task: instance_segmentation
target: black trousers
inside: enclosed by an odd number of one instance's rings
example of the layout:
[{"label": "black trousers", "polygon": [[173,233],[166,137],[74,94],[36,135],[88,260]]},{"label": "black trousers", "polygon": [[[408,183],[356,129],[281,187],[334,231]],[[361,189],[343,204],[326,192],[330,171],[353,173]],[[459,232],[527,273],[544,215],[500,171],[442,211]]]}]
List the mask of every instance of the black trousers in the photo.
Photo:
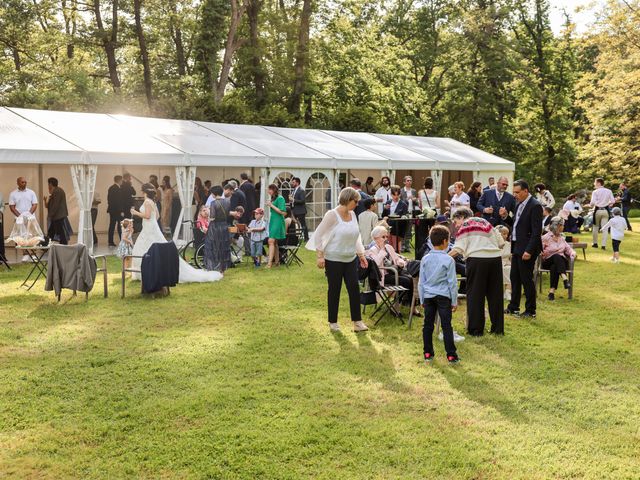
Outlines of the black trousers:
[{"label": "black trousers", "polygon": [[533,256],[527,261],[523,260],[521,255],[513,253],[512,258],[511,273],[510,277],[512,286],[512,293],[511,300],[509,304],[509,309],[515,311],[520,310],[520,302],[523,287],[526,299],[525,306],[525,311],[532,313],[536,313],[536,291],[533,279],[533,273],[537,255]]},{"label": "black trousers", "polygon": [[544,260],[543,260],[541,264],[542,268],[550,270],[550,288],[557,289],[559,280],[561,274],[565,274],[568,266],[568,262],[565,256],[560,254],[556,254]]},{"label": "black trousers", "polygon": [[110,217],[109,221],[108,234],[108,245],[114,245],[114,234],[117,226],[117,231],[120,238],[122,238],[120,220],[121,222],[122,218],[119,214],[115,214],[109,213],[109,217]]},{"label": "black trousers", "polygon": [[59,238],[59,243],[63,245],[67,245],[68,241],[64,226],[65,219],[63,217],[62,219],[52,220],[48,231],[47,235],[49,239],[53,239],[57,234]]},{"label": "black trousers", "polygon": [[490,333],[504,334],[503,287],[502,263],[501,257],[489,258],[475,258],[471,257],[466,259],[466,270],[467,286],[466,290],[467,302],[468,334],[476,336],[484,335],[485,325],[485,298],[488,306],[491,323]]},{"label": "black trousers", "polygon": [[444,339],[445,349],[447,356],[457,356],[451,320],[452,320],[451,299],[443,296],[436,296],[436,297],[424,299],[425,318],[423,328],[423,352],[434,354],[433,342],[432,338],[435,324],[436,314],[439,314]]},{"label": "black trousers", "polygon": [[350,262],[340,262],[325,260],[325,273],[328,283],[328,322],[337,324],[341,290],[343,281],[346,286],[349,298],[351,321],[361,321],[360,302],[360,296],[358,280],[357,259]]},{"label": "black trousers", "polygon": [[626,221],[628,230],[631,231],[632,229],[630,222],[628,218],[628,214],[631,208],[631,206],[629,205],[627,206],[623,205],[622,208],[622,213],[623,217],[625,220]]},{"label": "black trousers", "polygon": [[97,236],[95,230],[95,225],[97,218],[98,213],[98,209],[96,208],[92,208],[91,210],[92,228],[93,238],[93,242],[94,246],[98,244],[98,241]]},{"label": "black trousers", "polygon": [[308,229],[306,223],[306,215],[304,214],[299,214],[294,217],[299,221],[301,228],[302,228],[305,241],[309,241]]}]

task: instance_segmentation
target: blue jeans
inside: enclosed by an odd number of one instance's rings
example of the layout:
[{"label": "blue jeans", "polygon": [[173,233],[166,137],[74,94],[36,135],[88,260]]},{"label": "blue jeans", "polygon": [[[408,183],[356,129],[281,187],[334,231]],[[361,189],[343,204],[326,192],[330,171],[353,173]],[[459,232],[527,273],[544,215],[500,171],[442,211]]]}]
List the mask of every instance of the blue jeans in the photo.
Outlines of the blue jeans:
[{"label": "blue jeans", "polygon": [[439,315],[444,339],[445,348],[447,356],[457,356],[457,354],[453,336],[451,302],[450,298],[438,295],[432,298],[424,298],[425,317],[423,329],[423,337],[424,353],[429,353],[434,354],[432,334],[433,335],[436,313]]},{"label": "blue jeans", "polygon": [[250,253],[252,257],[258,257],[262,256],[263,252],[263,241],[257,241],[251,240],[250,245]]}]

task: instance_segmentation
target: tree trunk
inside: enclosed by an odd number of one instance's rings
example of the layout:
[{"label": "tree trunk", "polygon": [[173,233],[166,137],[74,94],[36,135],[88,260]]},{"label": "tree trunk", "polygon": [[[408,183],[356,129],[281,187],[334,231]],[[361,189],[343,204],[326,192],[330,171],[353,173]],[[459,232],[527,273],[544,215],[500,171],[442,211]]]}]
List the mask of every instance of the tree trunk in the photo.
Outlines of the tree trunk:
[{"label": "tree trunk", "polygon": [[16,71],[20,72],[21,70],[21,60],[19,52],[17,46],[16,48],[15,46],[11,48],[12,52],[13,62],[14,60],[14,65],[16,69]]},{"label": "tree trunk", "polygon": [[142,25],[141,12],[141,5],[143,0],[134,0],[134,13],[136,30],[140,51],[140,55],[143,66],[143,74],[146,98],[149,108],[153,109],[152,88],[152,83],[148,52],[144,32]]},{"label": "tree trunk", "polygon": [[289,106],[288,111],[298,119],[300,116],[300,109],[302,101],[302,97],[305,91],[305,71],[308,60],[308,47],[310,27],[310,21],[312,10],[312,0],[304,0],[300,22],[294,72],[295,78],[293,89],[289,102]]},{"label": "tree trunk", "polygon": [[253,77],[255,92],[255,104],[257,108],[261,108],[265,102],[265,73],[262,67],[261,59],[261,55],[259,43],[259,15],[263,4],[263,0],[250,0],[247,12],[248,16],[250,33],[251,60]]},{"label": "tree trunk", "polygon": [[118,75],[116,55],[115,53],[117,45],[118,25],[118,10],[119,0],[113,0],[112,9],[112,26],[110,34],[105,31],[100,9],[100,0],[94,0],[93,4],[99,36],[106,54],[110,80],[114,89],[115,93],[120,93],[121,83]]},{"label": "tree trunk", "polygon": [[178,17],[177,6],[176,1],[172,1],[170,6],[172,14],[170,21],[170,30],[172,38],[173,39],[176,51],[176,58],[179,76],[185,76],[187,72],[185,51],[184,48],[181,27],[175,22]]},{"label": "tree trunk", "polygon": [[77,30],[77,0],[71,0],[70,12],[67,6],[67,0],[62,0],[62,10],[65,27],[65,31],[68,41],[66,49],[68,59],[73,59],[75,51],[75,37]]},{"label": "tree trunk", "polygon": [[238,6],[238,0],[231,0],[231,14],[230,23],[221,70],[214,97],[214,103],[220,104],[224,96],[226,87],[229,81],[229,76],[231,68],[233,57],[238,48],[240,47],[241,43],[237,37],[237,32],[242,16],[248,5],[249,0],[244,0],[242,5]]}]

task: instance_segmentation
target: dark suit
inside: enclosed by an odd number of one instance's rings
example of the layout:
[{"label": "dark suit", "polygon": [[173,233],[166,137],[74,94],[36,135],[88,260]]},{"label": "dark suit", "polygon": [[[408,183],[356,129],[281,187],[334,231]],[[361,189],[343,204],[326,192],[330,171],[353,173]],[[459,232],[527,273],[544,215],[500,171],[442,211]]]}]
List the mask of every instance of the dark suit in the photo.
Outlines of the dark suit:
[{"label": "dark suit", "polygon": [[107,211],[109,215],[108,240],[108,245],[114,245],[114,232],[116,228],[119,236],[121,239],[121,228],[120,221],[123,216],[123,211],[121,188],[118,184],[114,184],[108,189],[107,200]]},{"label": "dark suit", "polygon": [[47,204],[49,225],[47,236],[51,239],[54,239],[57,235],[61,244],[66,245],[68,244],[68,239],[65,231],[64,224],[68,214],[66,199],[66,195],[63,189],[59,187],[55,187],[52,192]]},{"label": "dark suit", "polygon": [[[499,212],[500,208],[503,207],[510,213],[514,214],[515,212],[516,202],[514,196],[508,192],[504,192],[501,199],[498,201],[497,192],[494,188],[484,191],[477,203],[476,207],[478,211],[483,212],[482,217],[491,223],[494,227],[498,225],[507,225],[510,229],[513,222],[513,217],[508,216],[504,219],[501,218]],[[491,215],[484,213],[484,208],[493,207],[493,212]]]},{"label": "dark suit", "polygon": [[256,189],[254,185],[250,181],[246,181],[240,185],[239,189],[244,193],[246,201],[246,209],[248,212],[249,223],[253,216],[253,211],[257,208],[256,197]]},{"label": "dark suit", "polygon": [[[126,218],[131,215],[130,210],[134,205],[134,201],[133,197],[137,194],[130,182],[123,182],[120,188],[120,196],[121,200],[122,212]],[[157,204],[159,199],[157,197],[155,200]]]},{"label": "dark suit", "polygon": [[365,211],[364,201],[370,198],[371,198],[367,193],[361,190],[358,190],[359,193],[361,198],[360,199],[354,211],[354,212],[358,218],[360,214]]},{"label": "dark suit", "polygon": [[[403,239],[406,231],[407,221],[405,220],[394,220],[390,218],[388,222],[391,228],[390,234],[399,238],[399,239]],[[398,204],[394,213],[394,215],[402,216],[408,214],[408,203],[403,200],[399,200]],[[383,217],[388,217],[390,213],[391,200],[384,204],[383,209]],[[398,245],[392,245],[398,250]]]},{"label": "dark suit", "polygon": [[303,230],[305,241],[308,241],[308,231],[306,223],[306,215],[307,211],[306,206],[306,191],[299,186],[293,192],[292,212],[294,216],[298,221],[300,225]]},{"label": "dark suit", "polygon": [[629,189],[626,188],[622,190],[620,197],[620,201],[622,209],[622,214],[627,224],[627,229],[631,232],[632,228],[628,218],[628,214],[631,208],[632,197]]},{"label": "dark suit", "polygon": [[[533,272],[537,257],[542,250],[541,236],[542,232],[542,205],[531,196],[518,217],[518,205],[514,219],[514,231],[511,235],[512,259],[511,273],[512,293],[509,309],[517,312],[520,308],[521,293],[523,286],[526,299],[525,312],[536,313],[536,293],[533,278]],[[522,255],[526,252],[532,256],[529,260],[523,260]],[[512,240],[515,233],[516,240]]]},{"label": "dark suit", "polygon": [[[240,189],[235,189],[230,198],[230,211],[233,211],[236,207],[241,206],[245,209],[244,213],[240,219],[239,222],[246,225],[250,224],[251,214],[247,208],[247,202],[245,194]],[[232,224],[233,223],[233,219],[229,216],[229,223]]]}]

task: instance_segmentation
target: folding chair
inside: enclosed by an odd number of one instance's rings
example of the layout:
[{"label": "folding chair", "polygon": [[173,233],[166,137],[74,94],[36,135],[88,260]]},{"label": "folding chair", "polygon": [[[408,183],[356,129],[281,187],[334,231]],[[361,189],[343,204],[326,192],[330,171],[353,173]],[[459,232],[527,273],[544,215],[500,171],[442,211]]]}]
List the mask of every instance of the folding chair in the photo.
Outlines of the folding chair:
[{"label": "folding chair", "polygon": [[285,245],[281,247],[284,251],[286,253],[286,257],[284,261],[285,266],[288,267],[294,264],[301,266],[305,263],[302,260],[298,255],[298,253],[304,241],[304,230],[301,228],[296,228],[294,233],[296,238],[297,243],[294,245]]},{"label": "folding chair", "polygon": [[384,285],[377,281],[373,281],[370,277],[363,285],[364,290],[361,293],[361,304],[363,304],[363,313],[366,313],[366,306],[370,304],[376,306],[370,316],[371,320],[375,320],[374,325],[377,325],[385,315],[390,314],[399,319],[402,324],[404,324],[401,313],[394,305],[395,298],[402,292],[407,292],[408,289],[399,285],[399,277],[398,270],[393,267],[378,267],[372,259],[368,259],[372,268],[385,271],[389,274],[393,274],[395,280],[394,285]]},{"label": "folding chair", "polygon": [[[542,292],[543,284],[543,280],[542,275],[546,273],[550,274],[550,270],[542,268],[542,258],[540,254],[536,260],[536,264],[534,268],[534,285],[538,282],[540,295]],[[569,280],[570,286],[568,290],[568,298],[570,301],[573,297],[574,275],[575,261],[577,257],[569,259],[569,266],[566,272]]]}]

